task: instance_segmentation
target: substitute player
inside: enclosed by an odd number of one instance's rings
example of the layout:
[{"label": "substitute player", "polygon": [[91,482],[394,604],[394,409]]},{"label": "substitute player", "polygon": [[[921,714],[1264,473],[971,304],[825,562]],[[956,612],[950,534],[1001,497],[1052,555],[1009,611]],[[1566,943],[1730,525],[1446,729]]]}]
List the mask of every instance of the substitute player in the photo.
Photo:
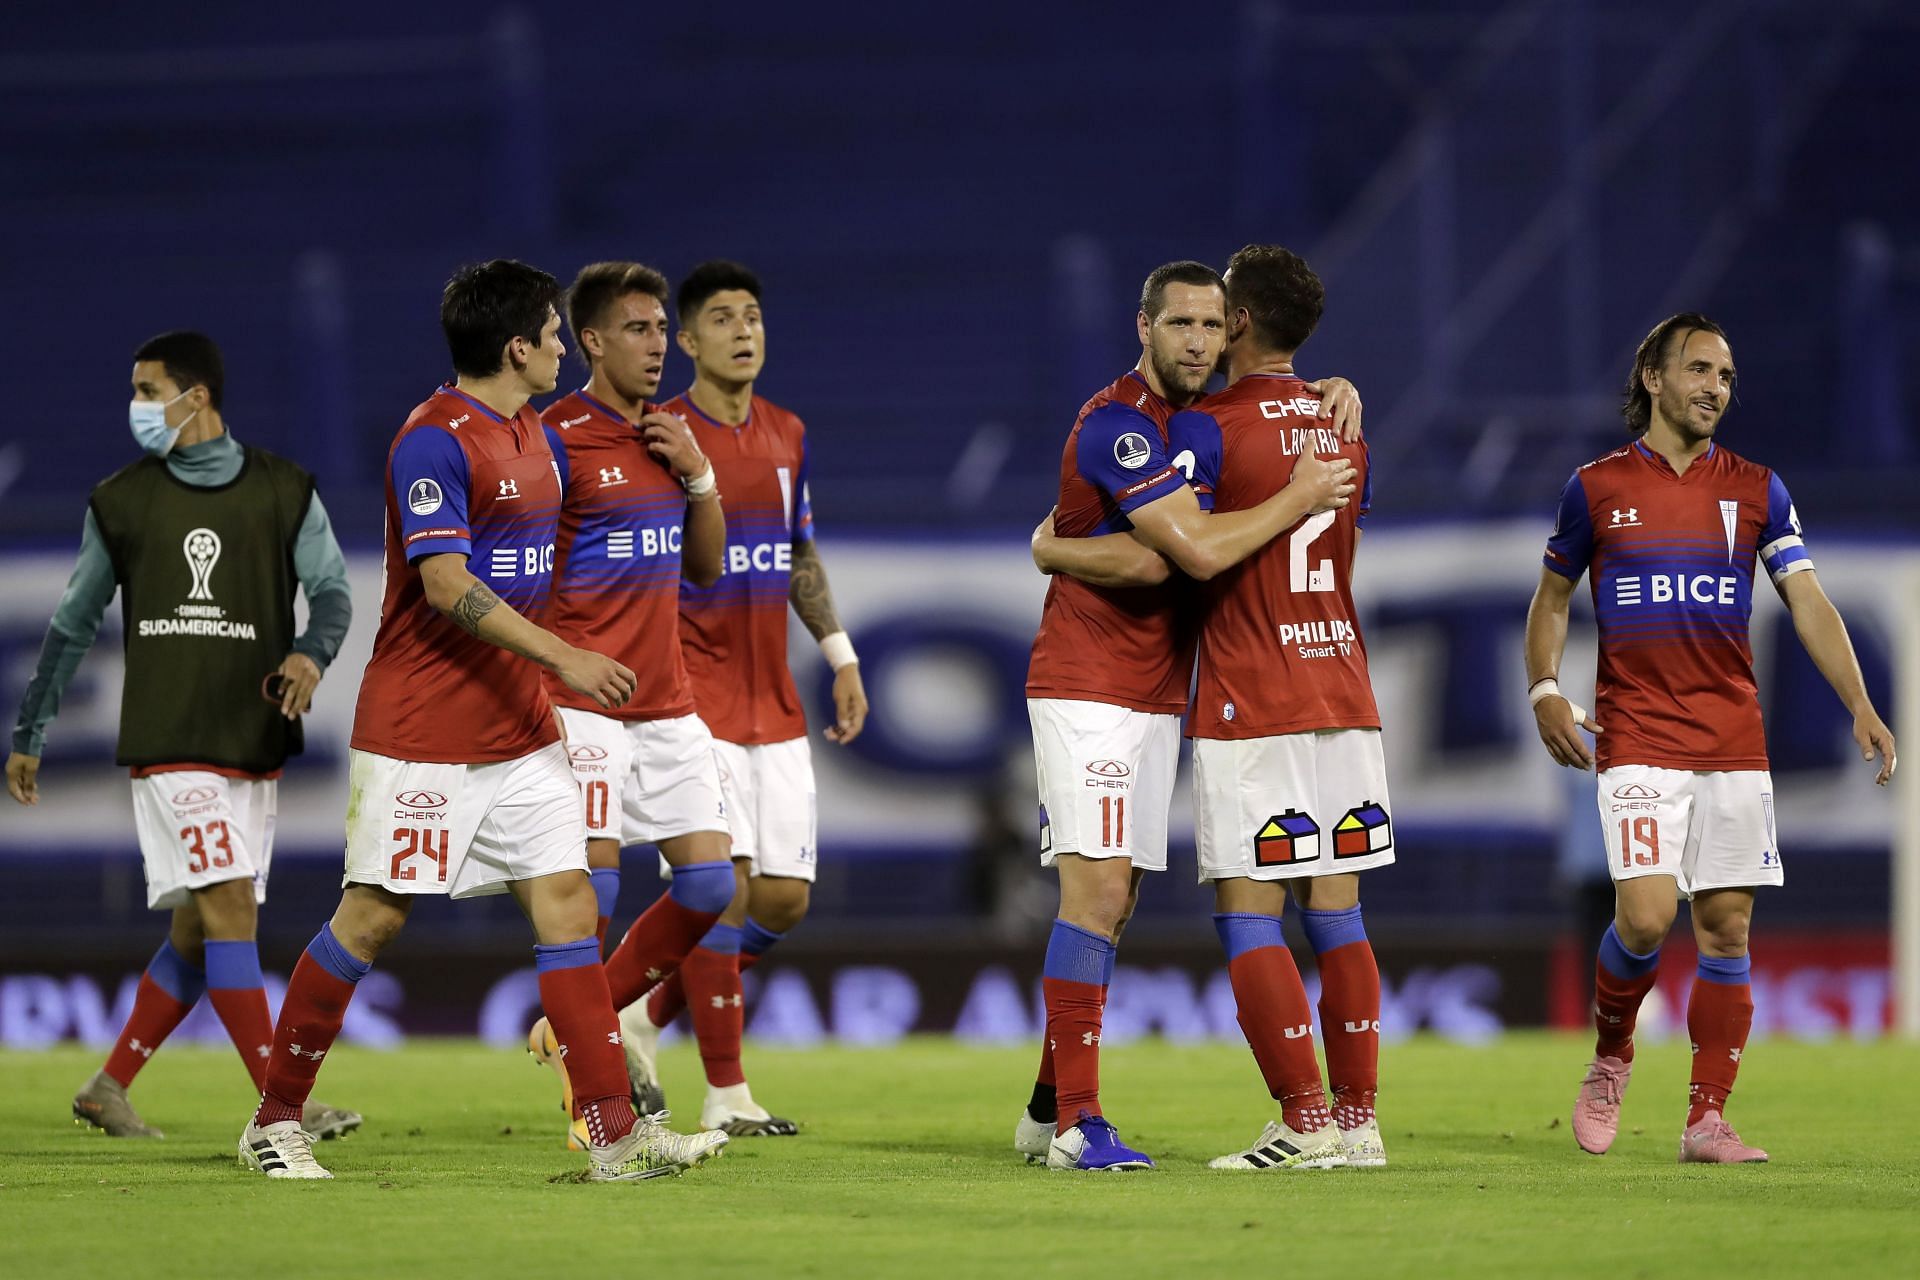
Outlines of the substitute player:
[{"label": "substitute player", "polygon": [[[1686,1014],[1693,1055],[1688,1110],[1678,1150],[1681,1163],[1764,1162],[1767,1153],[1745,1143],[1723,1118],[1752,1022],[1748,939],[1756,886],[1783,884],[1765,739],[1751,657],[1749,626],[1756,559],[1765,566],[1808,653],[1854,717],[1853,735],[1866,760],[1882,759],[1876,781],[1885,785],[1895,769],[1895,739],[1871,705],[1845,625],[1818,582],[1792,501],[1778,474],[1718,446],[1715,437],[1736,385],[1736,370],[1724,332],[1704,314],[1682,312],[1658,324],[1638,347],[1626,386],[1622,411],[1634,442],[1578,469],[1566,486],[1527,624],[1526,655],[1530,692],[1541,738],[1558,764],[1599,769],[1598,802],[1615,890],[1616,916],[1600,944],[1596,970],[1596,1051],[1572,1112],[1575,1141],[1595,1155],[1610,1149],[1632,1068],[1637,1010],[1656,979],[1659,949],[1675,918],[1678,896],[1688,896],[1699,960]],[[1556,683],[1574,585],[1589,573],[1599,640],[1594,713],[1577,712]],[[1576,723],[1597,734],[1595,752],[1578,736]]]},{"label": "substitute player", "polygon": [[[125,1092],[142,1067],[206,992],[258,1089],[263,1082],[271,1025],[255,940],[257,906],[265,900],[281,766],[304,745],[300,718],[348,630],[352,609],[343,559],[311,476],[296,464],[234,440],[222,416],[224,365],[217,345],[202,333],[172,332],[150,339],[135,352],[129,426],[147,456],[115,473],[92,491],[79,556],[21,706],[6,770],[10,794],[21,804],[37,804],[39,766],[48,726],[118,587],[127,618],[117,762],[132,770],[135,819],[151,909],[171,911],[169,933],[143,975],[130,1016],[105,1064],[73,1099],[73,1115],[115,1136],[161,1137],[134,1112]],[[299,1118],[309,1134],[329,1139],[360,1125],[359,1114],[309,1102]],[[308,597],[309,626],[296,636],[293,609],[296,587]]]},{"label": "substitute player", "polygon": [[[1156,268],[1144,284],[1135,326],[1143,353],[1133,370],[1086,402],[1066,442],[1054,525],[1062,542],[1133,531],[1148,569],[1052,580],[1033,649],[1027,688],[1039,783],[1042,863],[1059,869],[1062,901],[1043,964],[1047,1036],[1034,1095],[1016,1129],[1015,1149],[1056,1169],[1117,1170],[1152,1167],[1149,1157],[1125,1145],[1103,1115],[1098,1096],[1099,1035],[1118,934],[1131,911],[1143,872],[1166,869],[1166,829],[1195,641],[1183,581],[1168,581],[1169,565],[1200,581],[1229,570],[1308,513],[1345,505],[1351,492],[1351,464],[1311,461],[1297,471],[1299,481],[1230,516],[1207,517],[1181,470],[1192,461],[1168,446],[1167,421],[1201,394],[1219,359],[1228,332],[1225,299],[1219,274],[1195,261]],[[1348,383],[1327,389],[1345,405],[1341,425],[1357,405]],[[1159,585],[1125,588],[1112,583],[1158,580]]]},{"label": "substitute player", "polygon": [[[588,858],[602,940],[618,894],[621,846],[651,842],[674,870],[672,885],[632,926],[607,964],[644,987],[675,971],[728,906],[735,888],[714,740],[696,713],[678,638],[679,579],[710,586],[722,573],[726,530],[713,470],[683,421],[653,408],[667,345],[667,281],[638,262],[598,262],[582,269],[567,292],[568,320],[591,375],[586,386],[549,406],[541,416],[563,483],[550,628],[563,641],[606,651],[637,674],[634,694],[623,706],[607,709],[549,672],[546,686],[560,712],[585,814]],[[567,1074],[547,1018],[529,1032],[530,1050],[559,1074],[567,1107],[573,1105]],[[569,1145],[586,1146],[583,1120],[573,1117]]]},{"label": "substitute player", "polygon": [[569,645],[528,619],[546,610],[560,510],[560,473],[528,398],[553,389],[562,357],[554,278],[519,262],[499,260],[457,271],[444,290],[440,315],[457,379],[416,407],[390,447],[386,507],[386,587],[380,626],[361,687],[351,744],[345,886],[338,909],[302,955],[285,995],[260,1106],[239,1139],[242,1164],[273,1178],[328,1178],[296,1121],[359,981],[403,925],[416,894],[513,894],[533,925],[540,997],[567,1062],[589,1137],[589,1178],[621,1182],[678,1172],[724,1146],[725,1136],[682,1138],[632,1111],[606,969],[601,966],[579,797],[541,669],[606,709],[626,704],[636,688],[635,674],[609,657]]},{"label": "substitute player", "polygon": [[743,999],[740,976],[805,917],[815,876],[817,801],[804,714],[787,659],[788,608],[800,617],[834,671],[835,723],[824,731],[828,740],[844,746],[861,733],[868,707],[855,651],[838,618],[814,535],[808,483],[809,448],[802,419],[753,391],[765,359],[765,327],[759,278],[738,263],[716,260],[697,265],[681,283],[676,300],[680,347],[696,366],[693,385],[664,408],[687,422],[726,496],[727,567],[718,583],[684,582],[680,592],[680,634],[698,711],[715,736],[737,880],[731,904],[674,977],[669,975],[645,1005],[622,1011],[632,1069],[657,1092],[654,1051],[661,1030],[688,1007],[708,1082],[700,1123],[739,1136],[790,1136],[798,1130],[792,1121],[770,1114],[753,1099],[742,1068]]}]

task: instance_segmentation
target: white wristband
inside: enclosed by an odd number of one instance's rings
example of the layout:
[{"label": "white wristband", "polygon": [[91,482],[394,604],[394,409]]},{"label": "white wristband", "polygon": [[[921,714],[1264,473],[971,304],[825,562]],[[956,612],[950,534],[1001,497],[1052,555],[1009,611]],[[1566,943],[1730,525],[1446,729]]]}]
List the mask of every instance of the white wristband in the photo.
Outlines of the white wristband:
[{"label": "white wristband", "polygon": [[706,497],[715,491],[717,484],[714,470],[710,464],[705,472],[684,482],[685,491],[690,497],[699,498]]},{"label": "white wristband", "polygon": [[1534,683],[1530,688],[1528,693],[1530,705],[1536,705],[1545,698],[1551,696],[1562,696],[1556,678],[1552,677],[1546,677]]},{"label": "white wristband", "polygon": [[823,656],[831,668],[836,672],[847,666],[857,663],[858,659],[851,641],[846,632],[842,629],[820,639],[819,646]]}]

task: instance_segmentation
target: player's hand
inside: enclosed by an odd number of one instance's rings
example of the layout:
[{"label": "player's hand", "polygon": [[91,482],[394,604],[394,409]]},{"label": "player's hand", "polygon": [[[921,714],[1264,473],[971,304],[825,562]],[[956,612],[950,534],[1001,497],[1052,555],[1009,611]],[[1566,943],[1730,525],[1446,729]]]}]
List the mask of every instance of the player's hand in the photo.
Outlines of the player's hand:
[{"label": "player's hand", "polygon": [[277,670],[277,674],[283,677],[280,705],[281,714],[291,720],[303,715],[310,709],[312,696],[324,673],[313,659],[304,654],[296,652],[289,654]]},{"label": "player's hand", "polygon": [[639,427],[649,453],[669,466],[676,478],[684,482],[694,479],[708,471],[711,464],[699,447],[690,427],[684,420],[663,412],[646,414],[640,421]]},{"label": "player's hand", "polygon": [[1314,452],[1310,441],[1296,463],[1288,486],[1303,485],[1303,491],[1312,501],[1311,513],[1318,513],[1347,506],[1355,490],[1355,470],[1350,460],[1336,456],[1330,460],[1321,458]]},{"label": "player's hand", "polygon": [[833,697],[837,722],[825,730],[826,739],[841,745],[849,744],[862,731],[869,707],[858,662],[839,667],[834,676]]},{"label": "player's hand", "polygon": [[1052,508],[1035,528],[1030,540],[1030,547],[1033,560],[1036,566],[1043,574],[1052,575],[1055,571],[1052,566],[1049,551],[1049,544],[1055,536],[1054,521],[1057,511],[1057,506]]},{"label": "player's hand", "polygon": [[583,649],[570,648],[555,666],[556,673],[569,688],[591,698],[604,709],[624,705],[632,695],[637,683],[633,672],[609,657]]},{"label": "player's hand", "polygon": [[1595,763],[1593,753],[1579,734],[1578,728],[1584,728],[1595,735],[1605,731],[1584,710],[1577,728],[1574,717],[1574,706],[1562,695],[1550,695],[1540,699],[1533,707],[1540,736],[1555,762],[1565,767],[1592,770]]},{"label": "player's hand", "polygon": [[[1877,785],[1886,785],[1894,775],[1897,762],[1894,737],[1888,727],[1870,708],[1856,716],[1853,725],[1853,736],[1862,751],[1864,761],[1873,761],[1878,753],[1881,764],[1875,779]],[[11,762],[9,763],[9,777],[11,782]]]},{"label": "player's hand", "polygon": [[1362,403],[1356,387],[1348,379],[1333,377],[1305,384],[1305,389],[1319,396],[1321,400],[1320,420],[1332,420],[1334,428],[1345,442],[1352,443],[1362,438]]},{"label": "player's hand", "polygon": [[31,806],[37,804],[38,798],[37,776],[40,764],[40,757],[11,752],[6,762],[7,790],[19,804]]}]

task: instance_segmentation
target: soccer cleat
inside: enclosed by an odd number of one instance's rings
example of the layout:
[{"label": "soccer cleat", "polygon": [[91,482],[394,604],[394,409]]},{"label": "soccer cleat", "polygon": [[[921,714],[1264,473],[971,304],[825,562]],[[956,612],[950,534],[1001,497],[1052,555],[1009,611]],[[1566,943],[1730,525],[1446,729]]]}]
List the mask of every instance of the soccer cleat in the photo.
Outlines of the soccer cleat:
[{"label": "soccer cleat", "polygon": [[657,1050],[662,1029],[653,1025],[647,1014],[647,999],[643,997],[624,1008],[619,1016],[628,1074],[636,1114],[648,1114],[666,1109],[666,1103],[656,1064]]},{"label": "soccer cleat", "polygon": [[1770,1158],[1764,1150],[1747,1145],[1717,1111],[1708,1111],[1699,1121],[1685,1129],[1682,1135],[1679,1152],[1679,1163],[1765,1163]]},{"label": "soccer cleat", "polygon": [[1055,1123],[1050,1121],[1037,1121],[1023,1108],[1016,1126],[1013,1143],[1015,1151],[1023,1156],[1028,1164],[1041,1163],[1046,1161],[1055,1132]]},{"label": "soccer cleat", "polygon": [[[1348,1162],[1340,1131],[1330,1123],[1311,1133],[1300,1133],[1277,1121],[1269,1121],[1259,1136],[1249,1148],[1210,1160],[1208,1167],[1214,1169],[1252,1170],[1314,1170],[1344,1167]],[[1379,1154],[1379,1163],[1384,1163],[1384,1149]]]},{"label": "soccer cleat", "polygon": [[570,1117],[567,1145],[569,1150],[587,1150],[584,1122],[574,1114],[572,1086],[557,1039],[552,1032],[548,1019],[542,1015],[531,1027],[528,1036],[528,1053],[538,1062],[553,1069],[558,1078],[562,1091],[561,1110]]},{"label": "soccer cleat", "polygon": [[730,1139],[725,1133],[707,1132],[691,1135],[677,1134],[666,1127],[667,1111],[637,1117],[634,1127],[625,1137],[611,1144],[589,1147],[589,1180],[605,1182],[642,1180],[676,1175],[722,1152]]},{"label": "soccer cleat", "polygon": [[1113,1126],[1103,1117],[1082,1112],[1077,1123],[1050,1139],[1046,1160],[1048,1169],[1102,1172],[1120,1172],[1155,1168],[1153,1160],[1142,1152],[1126,1147]]},{"label": "soccer cleat", "polygon": [[591,1146],[588,1128],[584,1117],[575,1117],[570,1121],[566,1147],[571,1151],[589,1151]]},{"label": "soccer cleat", "polygon": [[238,1143],[238,1155],[241,1164],[272,1179],[330,1179],[334,1176],[314,1159],[311,1149],[314,1138],[295,1121],[279,1122],[262,1127],[249,1120]]},{"label": "soccer cleat", "polygon": [[364,1121],[360,1113],[309,1100],[303,1107],[301,1127],[317,1140],[329,1140],[343,1136],[359,1128]]},{"label": "soccer cleat", "polygon": [[1388,1163],[1377,1119],[1371,1117],[1362,1124],[1349,1129],[1342,1129],[1339,1134],[1347,1167],[1364,1168],[1383,1167]]},{"label": "soccer cleat", "polygon": [[1610,1056],[1595,1056],[1583,1081],[1572,1112],[1572,1129],[1578,1145],[1587,1152],[1598,1155],[1608,1151],[1617,1134],[1621,1104],[1630,1078],[1632,1064]]},{"label": "soccer cleat", "polygon": [[754,1101],[747,1085],[743,1084],[718,1088],[710,1087],[702,1108],[700,1127],[704,1130],[720,1131],[733,1136],[747,1137],[770,1136],[793,1136],[797,1134],[796,1122],[772,1115]]},{"label": "soccer cleat", "polygon": [[110,1137],[163,1138],[163,1132],[146,1125],[131,1105],[124,1086],[103,1071],[96,1072],[72,1100],[72,1113],[76,1121],[85,1123],[102,1130]]}]

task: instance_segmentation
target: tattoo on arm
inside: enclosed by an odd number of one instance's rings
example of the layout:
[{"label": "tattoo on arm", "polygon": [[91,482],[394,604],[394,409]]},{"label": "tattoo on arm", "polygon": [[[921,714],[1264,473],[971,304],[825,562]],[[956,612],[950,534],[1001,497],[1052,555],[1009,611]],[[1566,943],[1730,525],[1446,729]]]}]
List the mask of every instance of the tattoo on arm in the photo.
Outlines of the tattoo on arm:
[{"label": "tattoo on arm", "polygon": [[478,635],[481,620],[502,601],[484,583],[476,581],[472,587],[453,605],[448,614],[451,620],[470,633]]},{"label": "tattoo on arm", "polygon": [[790,582],[789,599],[795,612],[816,640],[842,630],[832,599],[824,565],[814,544],[807,541],[794,549]]}]

